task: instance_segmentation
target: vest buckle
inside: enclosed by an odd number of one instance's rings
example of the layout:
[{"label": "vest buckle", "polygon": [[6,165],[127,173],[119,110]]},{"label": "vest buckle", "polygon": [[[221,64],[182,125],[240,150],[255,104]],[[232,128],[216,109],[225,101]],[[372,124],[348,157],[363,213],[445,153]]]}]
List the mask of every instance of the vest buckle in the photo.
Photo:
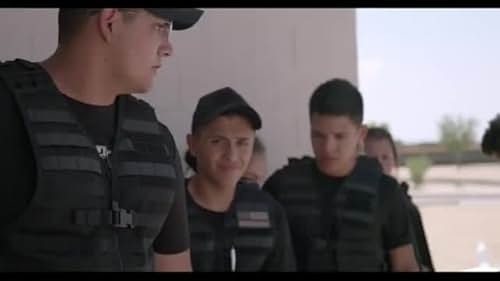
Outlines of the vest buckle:
[{"label": "vest buckle", "polygon": [[134,213],[136,213],[132,210],[127,210],[119,207],[117,200],[112,202],[111,218],[112,224],[115,227],[126,228],[128,227],[133,228],[136,226],[133,222]]}]

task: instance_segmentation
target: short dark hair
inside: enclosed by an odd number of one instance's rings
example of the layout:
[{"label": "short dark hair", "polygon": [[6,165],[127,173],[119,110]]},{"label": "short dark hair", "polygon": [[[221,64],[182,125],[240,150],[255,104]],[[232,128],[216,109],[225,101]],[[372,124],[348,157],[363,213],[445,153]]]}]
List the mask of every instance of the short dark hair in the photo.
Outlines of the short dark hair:
[{"label": "short dark hair", "polygon": [[70,41],[73,37],[79,30],[88,19],[92,15],[98,12],[97,10],[93,10],[85,8],[60,8],[58,15],[58,37],[59,45],[63,45]]},{"label": "short dark hair", "polygon": [[398,163],[398,155],[395,143],[392,137],[392,136],[388,130],[382,127],[369,127],[367,131],[367,135],[366,136],[365,141],[374,140],[385,140],[389,141],[395,160],[396,163]]},{"label": "short dark hair", "polygon": [[[99,13],[102,10],[98,8],[60,8],[58,15],[58,37],[59,45],[61,46],[67,43],[74,38],[74,35],[78,33],[80,29],[87,21],[90,17]],[[124,17],[125,20],[130,20],[136,15],[132,14],[127,14]],[[136,10],[138,9],[126,8],[121,8],[122,11],[129,10]]]},{"label": "short dark hair", "polygon": [[317,88],[316,88],[311,97],[309,103],[309,112],[310,118],[314,112],[315,113],[323,115],[347,116],[354,122],[359,125],[362,123],[363,117],[363,102],[361,94],[355,86],[348,81],[343,79],[335,78],[322,84]]},{"label": "short dark hair", "polygon": [[487,155],[491,155],[496,153],[500,153],[500,113],[494,119],[490,120],[489,125],[484,134],[482,138],[481,145],[482,152]]}]

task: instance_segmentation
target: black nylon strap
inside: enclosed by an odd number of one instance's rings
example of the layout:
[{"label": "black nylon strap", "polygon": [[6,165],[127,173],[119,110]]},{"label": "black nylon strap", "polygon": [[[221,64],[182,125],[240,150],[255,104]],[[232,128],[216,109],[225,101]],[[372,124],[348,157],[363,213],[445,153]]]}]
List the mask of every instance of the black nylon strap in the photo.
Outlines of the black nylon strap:
[{"label": "black nylon strap", "polygon": [[102,174],[101,166],[99,161],[92,158],[87,157],[67,156],[46,156],[41,159],[41,165],[42,169],[49,170],[67,170],[84,171],[97,173]]},{"label": "black nylon strap", "polygon": [[156,135],[160,134],[160,131],[158,123],[154,122],[139,120],[129,119],[125,119],[123,123],[122,128],[128,131],[139,133],[143,133]]},{"label": "black nylon strap", "polygon": [[68,124],[72,125],[77,124],[76,120],[73,117],[69,112],[61,110],[52,110],[32,109],[28,109],[27,112],[28,119],[32,122],[39,123],[48,122]]},{"label": "black nylon strap", "polygon": [[58,235],[45,235],[41,233],[39,234],[34,233],[32,234],[20,234],[11,238],[16,240],[14,242],[20,249],[25,248],[30,252],[36,251],[53,252],[57,252],[61,253],[65,252],[69,255],[71,255],[70,251],[78,252],[82,250],[89,250],[93,252],[110,252],[115,251],[117,247],[116,242],[112,239],[107,239],[100,237],[96,237],[92,240],[85,240],[76,236]]},{"label": "black nylon strap", "polygon": [[238,235],[234,238],[234,242],[237,247],[240,248],[271,248],[273,245],[273,238],[269,235],[263,236],[259,236],[255,234],[253,235]]},{"label": "black nylon strap", "polygon": [[27,95],[36,94],[40,92],[40,89],[48,88],[51,86],[50,81],[42,69],[36,69],[36,66],[30,69],[21,69],[14,64],[5,66],[0,73],[0,78],[2,78],[8,87],[16,94]]},{"label": "black nylon strap", "polygon": [[78,225],[99,226],[107,225],[121,228],[148,227],[155,227],[163,221],[163,217],[161,216],[143,213],[139,213],[119,208],[112,210],[104,210],[100,209],[90,210],[75,210],[73,213],[73,222]]},{"label": "black nylon strap", "polygon": [[174,168],[171,164],[165,163],[143,162],[132,162],[131,161],[122,163],[120,169],[119,167],[118,176],[149,176],[169,178],[176,178],[176,172]]},{"label": "black nylon strap", "polygon": [[121,151],[135,151],[134,146],[131,140],[127,138],[127,139],[122,140],[118,146],[118,150]]},{"label": "black nylon strap", "polygon": [[79,147],[92,148],[92,145],[87,137],[79,134],[63,133],[38,133],[34,135],[40,146],[70,146]]},{"label": "black nylon strap", "polygon": [[215,241],[211,240],[193,239],[190,240],[191,245],[190,247],[191,251],[196,252],[211,252],[215,250]]},{"label": "black nylon strap", "polygon": [[358,211],[352,210],[347,211],[349,212],[342,212],[340,215],[340,219],[345,220],[357,221],[362,222],[367,224],[371,224],[374,223],[375,216],[368,214],[365,212]]}]

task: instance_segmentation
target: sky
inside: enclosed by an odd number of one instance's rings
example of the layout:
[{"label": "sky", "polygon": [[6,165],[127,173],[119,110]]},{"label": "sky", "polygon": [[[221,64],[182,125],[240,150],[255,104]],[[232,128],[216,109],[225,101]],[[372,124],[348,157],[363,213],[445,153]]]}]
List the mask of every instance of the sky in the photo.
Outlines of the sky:
[{"label": "sky", "polygon": [[477,123],[475,134],[478,142],[489,122],[500,110],[500,9],[403,9],[356,9],[359,77],[359,87],[364,97],[365,109],[365,122],[387,123],[395,138],[406,143],[431,142],[439,140],[438,122],[447,114],[453,116],[461,115],[466,118],[474,118]]}]

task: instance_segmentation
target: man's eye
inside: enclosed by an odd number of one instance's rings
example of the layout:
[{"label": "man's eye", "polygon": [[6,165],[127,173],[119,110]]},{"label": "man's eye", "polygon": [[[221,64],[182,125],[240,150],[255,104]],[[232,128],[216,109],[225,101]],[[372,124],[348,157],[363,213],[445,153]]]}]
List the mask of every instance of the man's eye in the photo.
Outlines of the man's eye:
[{"label": "man's eye", "polygon": [[155,26],[158,31],[163,32],[166,30],[166,26],[163,24],[156,24],[156,26]]}]

